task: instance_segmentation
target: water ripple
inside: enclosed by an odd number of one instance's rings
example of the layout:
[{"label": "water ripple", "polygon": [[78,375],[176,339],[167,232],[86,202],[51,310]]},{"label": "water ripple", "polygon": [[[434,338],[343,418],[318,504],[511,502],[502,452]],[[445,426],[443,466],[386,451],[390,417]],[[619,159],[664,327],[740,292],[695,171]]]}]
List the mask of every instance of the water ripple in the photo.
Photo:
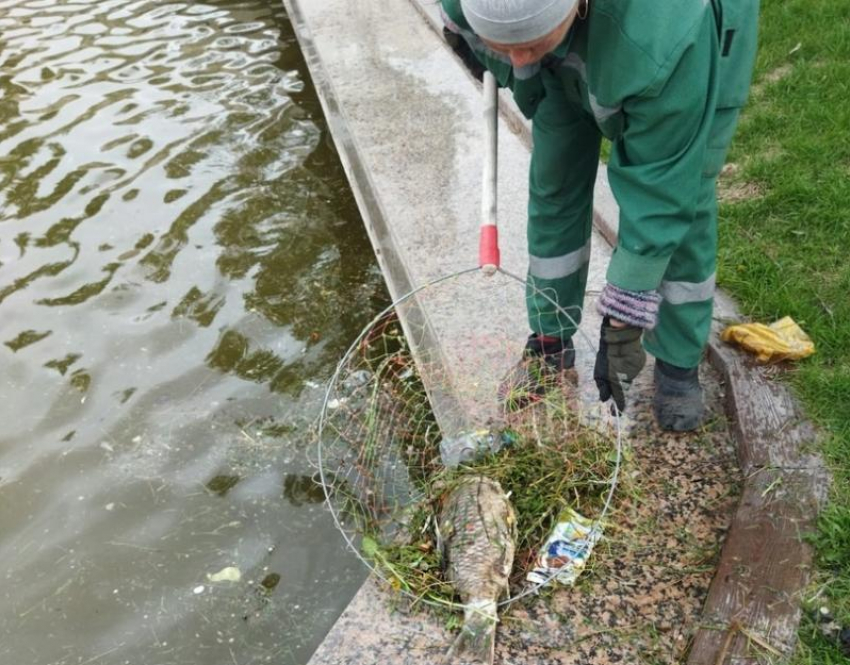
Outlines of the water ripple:
[{"label": "water ripple", "polygon": [[[0,0],[0,387],[0,663],[148,663],[303,662],[359,582],[359,567],[340,554],[339,540],[313,496],[305,453],[320,388],[353,336],[387,297],[286,17],[277,1],[215,0],[209,2]],[[233,587],[209,586],[204,575],[227,565],[242,566],[245,583]],[[217,476],[236,479],[232,492],[210,492],[208,483]],[[257,583],[272,572],[282,580],[270,598]]]}]

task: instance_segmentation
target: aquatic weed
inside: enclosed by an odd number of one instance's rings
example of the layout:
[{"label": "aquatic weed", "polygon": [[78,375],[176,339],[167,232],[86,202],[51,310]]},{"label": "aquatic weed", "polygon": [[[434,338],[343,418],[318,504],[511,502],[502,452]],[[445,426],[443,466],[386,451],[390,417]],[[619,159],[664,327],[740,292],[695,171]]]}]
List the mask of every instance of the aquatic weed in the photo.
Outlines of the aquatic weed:
[{"label": "aquatic weed", "polygon": [[567,506],[591,518],[599,514],[609,490],[615,459],[615,444],[611,437],[580,423],[578,417],[562,400],[550,399],[529,409],[519,417],[512,418],[510,431],[513,443],[501,451],[455,469],[437,469],[422,483],[423,499],[409,507],[405,530],[390,540],[378,531],[365,535],[362,552],[397,591],[403,591],[417,600],[449,609],[458,607],[452,585],[445,580],[436,523],[444,500],[461,478],[470,474],[483,475],[499,482],[513,504],[517,519],[517,546],[511,587],[514,592],[522,588],[526,574],[533,566],[539,548],[551,531],[559,515]]}]

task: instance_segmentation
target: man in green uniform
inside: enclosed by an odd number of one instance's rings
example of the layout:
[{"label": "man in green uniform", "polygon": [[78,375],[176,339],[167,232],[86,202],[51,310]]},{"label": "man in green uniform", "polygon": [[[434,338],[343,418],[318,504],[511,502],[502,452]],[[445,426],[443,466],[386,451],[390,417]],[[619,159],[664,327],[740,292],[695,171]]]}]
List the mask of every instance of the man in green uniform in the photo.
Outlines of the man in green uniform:
[{"label": "man in green uniform", "polygon": [[[620,409],[624,408],[626,391],[645,362],[644,348],[656,358],[654,412],[660,427],[681,432],[699,427],[704,412],[697,369],[711,328],[717,241],[716,182],[748,92],[756,47],[758,0],[441,0],[446,29],[460,36],[503,87],[510,87],[519,108],[532,122],[533,146],[529,179],[528,233],[529,257],[527,308],[531,331],[521,362],[506,376],[501,396],[530,395],[538,391],[546,378],[559,375],[574,365],[573,335],[579,316],[564,316],[581,310],[587,278],[592,218],[592,199],[602,136],[612,141],[607,176],[620,209],[618,242],[606,274],[607,283],[597,303],[603,322],[594,375],[602,401],[612,398]],[[544,294],[553,294],[556,306]]]}]

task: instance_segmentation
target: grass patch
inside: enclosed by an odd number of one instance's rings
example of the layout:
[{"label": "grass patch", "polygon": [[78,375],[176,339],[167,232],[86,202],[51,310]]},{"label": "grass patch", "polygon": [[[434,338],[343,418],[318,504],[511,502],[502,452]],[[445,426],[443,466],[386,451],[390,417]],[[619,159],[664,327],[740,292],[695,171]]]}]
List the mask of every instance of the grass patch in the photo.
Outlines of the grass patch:
[{"label": "grass patch", "polygon": [[[722,176],[719,190],[750,191],[754,195],[721,199],[720,223],[719,282],[736,299],[744,313],[765,323],[790,314],[815,341],[817,353],[785,376],[801,399],[808,414],[825,432],[822,452],[830,465],[834,480],[829,502],[811,539],[817,552],[818,572],[815,587],[804,601],[808,609],[828,605],[840,623],[850,626],[850,407],[850,263],[846,256],[850,242],[850,142],[847,137],[850,120],[850,4],[843,0],[763,0],[760,21],[760,47],[750,102],[744,112],[728,160],[735,165]],[[808,618],[802,625],[796,663],[847,663],[834,644],[822,637],[817,626]]]}]

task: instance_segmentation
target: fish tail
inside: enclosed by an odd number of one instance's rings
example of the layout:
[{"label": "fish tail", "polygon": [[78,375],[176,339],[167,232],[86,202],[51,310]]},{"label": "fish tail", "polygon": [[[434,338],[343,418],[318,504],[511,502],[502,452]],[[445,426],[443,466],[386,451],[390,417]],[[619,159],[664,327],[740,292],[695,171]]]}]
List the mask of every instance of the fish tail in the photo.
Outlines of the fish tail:
[{"label": "fish tail", "polygon": [[495,627],[498,620],[497,615],[497,604],[495,600],[483,600],[481,601],[472,601],[465,606],[464,615],[464,623],[460,633],[446,655],[446,663],[464,664],[481,663],[488,665],[492,665],[494,659],[495,641]]}]

